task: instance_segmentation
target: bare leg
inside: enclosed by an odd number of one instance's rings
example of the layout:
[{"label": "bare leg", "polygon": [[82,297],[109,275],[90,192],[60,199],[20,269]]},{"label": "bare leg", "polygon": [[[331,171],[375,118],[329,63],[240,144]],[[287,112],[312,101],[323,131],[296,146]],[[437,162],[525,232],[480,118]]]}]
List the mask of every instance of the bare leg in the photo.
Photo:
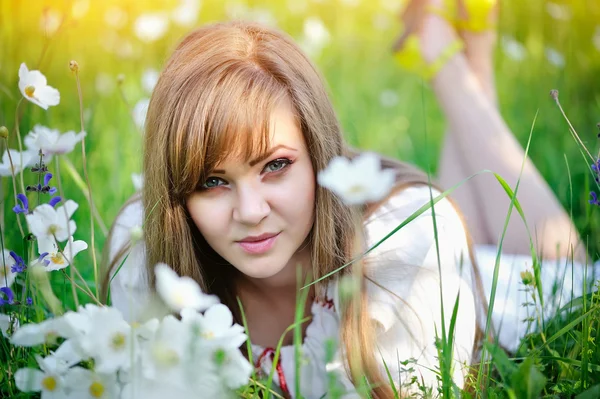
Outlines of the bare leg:
[{"label": "bare leg", "polygon": [[[490,30],[479,34],[465,32],[461,34],[466,45],[465,56],[470,67],[487,99],[497,107],[497,101],[493,71],[493,51],[496,39],[496,33]],[[481,203],[486,199],[483,194],[476,191],[476,187],[471,182],[467,182],[453,193],[453,197],[463,214],[475,244],[497,244],[497,237],[488,235],[490,230],[485,217],[480,217],[484,212]],[[438,179],[444,188],[448,188],[461,181],[469,175],[465,170],[464,160],[455,141],[455,135],[448,130],[444,136],[444,140],[440,156]]]},{"label": "bare leg", "polygon": [[[457,150],[454,154],[460,162],[452,162],[456,165],[462,165],[464,174],[450,183],[448,173],[444,177],[447,183],[453,184],[471,174],[487,168],[499,174],[514,188],[520,172],[524,151],[507,126],[490,96],[492,85],[486,90],[470,67],[464,54],[459,54],[451,59],[434,79],[432,84],[438,100],[448,120],[452,145]],[[585,250],[580,246],[575,227],[550,188],[529,158],[525,164],[519,187],[518,199],[522,207],[539,253],[547,259],[570,255],[571,246],[577,247],[575,254],[578,259],[585,260]],[[478,219],[478,229],[486,231],[485,239],[490,239],[490,244],[496,244],[499,240],[511,200],[491,174],[483,174],[470,181],[471,197],[464,203],[457,197],[461,209],[469,208],[466,215],[471,220]],[[436,15],[428,15],[425,19],[422,30],[425,57],[428,53],[432,61],[457,35],[448,23]],[[523,254],[529,253],[529,239],[525,227],[514,209],[503,243],[504,252]],[[425,47],[426,40],[430,40],[431,46]],[[451,155],[445,158],[445,162],[453,159]]]}]

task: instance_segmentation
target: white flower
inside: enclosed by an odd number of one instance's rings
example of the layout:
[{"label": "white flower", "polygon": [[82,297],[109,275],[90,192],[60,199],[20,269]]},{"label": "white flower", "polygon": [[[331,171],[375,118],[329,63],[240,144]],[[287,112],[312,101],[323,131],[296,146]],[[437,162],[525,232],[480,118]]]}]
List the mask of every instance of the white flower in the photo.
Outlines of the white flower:
[{"label": "white flower", "polygon": [[308,17],[304,23],[303,36],[300,41],[301,46],[310,56],[317,56],[330,41],[330,34],[325,25],[318,17]]},{"label": "white flower", "polygon": [[553,48],[547,47],[545,49],[545,54],[548,61],[553,65],[560,68],[564,67],[565,63],[565,59],[563,55]]},{"label": "white flower", "polygon": [[9,331],[16,331],[19,326],[19,322],[17,318],[13,315],[9,315],[0,313],[0,331],[5,338],[9,338]]},{"label": "white flower", "polygon": [[144,98],[137,102],[133,109],[132,114],[133,112],[133,118],[137,127],[141,130],[143,130],[145,123],[147,113],[150,100],[148,98]]},{"label": "white flower", "polygon": [[54,88],[47,85],[46,77],[38,70],[29,71],[25,63],[22,63],[19,70],[19,88],[24,97],[28,100],[46,110],[51,106],[59,105],[60,99],[60,95],[57,89]]},{"label": "white flower", "polygon": [[501,45],[504,52],[508,57],[516,61],[521,61],[525,59],[527,55],[527,51],[524,45],[512,38],[508,36],[502,36],[501,41]]},{"label": "white flower", "polygon": [[[35,154],[30,151],[19,152],[13,149],[5,150],[5,151],[2,157],[2,162],[0,165],[0,176],[12,176],[13,172],[15,174],[21,171],[25,167],[31,164],[35,159]],[[11,158],[12,160],[12,170],[11,167]],[[9,156],[9,152],[10,150],[10,159]]]},{"label": "white flower", "polygon": [[81,240],[73,241],[72,235],[68,240],[62,252],[59,251],[56,242],[53,240],[41,240],[38,245],[38,251],[40,255],[45,253],[48,254],[44,257],[43,262],[46,266],[45,271],[53,271],[63,269],[72,263],[74,257],[80,252],[88,248],[87,242]]},{"label": "white flower", "polygon": [[131,175],[132,183],[133,181],[134,189],[137,191],[141,191],[141,190],[143,187],[143,174],[135,174],[135,173]]},{"label": "white flower", "polygon": [[165,13],[154,13],[152,14],[143,14],[137,18],[134,24],[134,32],[139,39],[145,42],[152,42],[157,40],[164,36],[168,28],[169,20]]},{"label": "white flower", "polygon": [[235,348],[239,348],[241,344],[245,342],[247,338],[243,326],[237,324],[233,324],[233,316],[229,308],[225,305],[220,303],[214,305],[207,309],[203,315],[192,309],[185,309],[181,311],[182,321],[184,324],[197,327],[197,331],[202,339],[202,345],[214,347]]},{"label": "white flower", "polygon": [[[171,315],[167,315],[162,321],[152,340],[147,344],[146,349],[142,353],[143,374],[145,378],[161,381],[167,381],[183,389],[186,385],[186,380],[192,376],[189,375],[190,367],[185,367],[193,352],[197,350],[197,346],[192,345],[192,329],[182,323]],[[198,371],[195,366],[194,374]]]},{"label": "white flower", "polygon": [[0,288],[5,287],[10,287],[14,281],[15,277],[16,277],[17,273],[12,272],[12,266],[16,263],[14,258],[10,255],[10,251],[5,249],[2,253],[3,258],[0,258]]},{"label": "white flower", "polygon": [[157,70],[153,69],[148,69],[143,72],[141,82],[142,80],[142,86],[145,91],[149,94],[151,94],[159,78],[159,73]]},{"label": "white flower", "polygon": [[73,329],[66,323],[62,317],[55,318],[47,319],[39,323],[31,323],[21,326],[12,336],[10,340],[11,344],[18,346],[23,346],[30,347],[53,341],[58,337],[69,338],[73,335]]},{"label": "white flower", "polygon": [[220,348],[213,353],[212,360],[218,375],[228,388],[235,389],[247,383],[253,369],[253,367],[238,349],[222,349]]},{"label": "white flower", "polygon": [[45,362],[41,356],[35,355],[41,370],[30,368],[22,368],[16,371],[15,376],[15,384],[20,391],[27,392],[37,392],[41,391],[41,398],[46,399],[63,398],[67,396],[64,390],[65,386],[62,374],[65,370],[53,368],[51,364]]},{"label": "white flower", "polygon": [[179,4],[171,13],[171,17],[173,21],[179,25],[184,26],[190,26],[196,23],[200,9],[201,5],[200,0],[180,0]]},{"label": "white flower", "polygon": [[109,399],[118,398],[119,386],[117,382],[117,377],[115,373],[105,374],[98,373],[79,367],[74,367],[69,373],[64,380],[66,386],[68,386],[72,397],[79,399],[100,399],[102,398]]},{"label": "white flower", "polygon": [[394,184],[395,176],[393,170],[381,170],[380,159],[375,153],[363,153],[351,161],[343,157],[337,157],[332,160],[325,170],[318,172],[318,181],[320,185],[332,191],[342,199],[347,205],[355,205],[378,201],[386,196],[390,191]]},{"label": "white flower", "polygon": [[[70,219],[77,208],[78,204],[71,200],[67,200],[65,204],[55,209],[48,204],[41,204],[34,209],[32,214],[26,215],[26,219],[30,228],[31,233],[35,235],[38,240],[47,240],[54,241],[54,236],[58,242],[66,241],[76,230],[76,223]],[[48,245],[47,242],[41,245]]]},{"label": "white flower", "polygon": [[86,136],[85,132],[76,133],[73,131],[69,131],[61,135],[58,129],[50,129],[50,128],[40,125],[35,125],[32,131],[25,137],[24,142],[27,148],[37,154],[41,148],[46,156],[45,161],[49,161],[52,154],[63,154],[71,152],[80,141]]},{"label": "white flower", "polygon": [[77,343],[83,352],[95,360],[95,370],[100,373],[112,373],[121,368],[128,369],[137,356],[136,345],[136,341],[129,324],[124,320],[122,315],[117,309],[108,307],[99,307],[90,313],[89,328],[86,334],[80,335],[77,339]]},{"label": "white flower", "polygon": [[202,311],[219,302],[217,296],[204,294],[196,282],[192,278],[185,276],[180,278],[167,264],[160,263],[155,266],[156,284],[156,289],[161,298],[170,309],[179,312],[185,308],[190,308],[198,311]]}]

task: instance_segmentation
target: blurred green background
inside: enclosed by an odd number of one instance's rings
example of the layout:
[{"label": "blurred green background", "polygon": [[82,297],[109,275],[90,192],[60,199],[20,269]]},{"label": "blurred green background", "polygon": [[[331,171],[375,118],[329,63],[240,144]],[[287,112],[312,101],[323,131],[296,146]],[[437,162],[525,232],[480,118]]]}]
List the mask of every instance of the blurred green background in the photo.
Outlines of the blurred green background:
[{"label": "blurred green background", "polygon": [[[20,131],[24,135],[37,123],[64,131],[79,130],[79,109],[76,82],[67,65],[71,59],[79,63],[82,83],[88,164],[95,202],[105,222],[110,224],[124,201],[135,192],[130,174],[140,172],[142,136],[134,121],[149,95],[151,81],[179,40],[194,27],[205,23],[236,18],[250,19],[281,28],[299,41],[324,74],[346,135],[353,145],[391,155],[435,172],[444,130],[444,121],[430,89],[415,77],[396,67],[389,49],[401,29],[397,17],[404,1],[390,0],[272,0],[263,1],[201,0],[165,1],[102,0],[41,1],[0,0],[0,125],[6,125],[11,132],[10,147],[15,148],[15,109],[20,96],[17,84],[19,65],[24,61],[30,69],[39,69],[61,93],[61,104],[46,111],[28,102],[21,105]],[[597,208],[588,204],[590,188],[593,184],[588,163],[582,157],[558,109],[549,96],[550,89],[559,89],[561,102],[583,141],[593,154],[597,153],[600,89],[600,2],[596,0],[563,1],[531,0],[503,0],[495,64],[500,108],[506,121],[522,144],[526,142],[534,116],[539,111],[533,135],[530,156],[566,208],[571,210],[576,224],[595,255],[599,251],[600,223]],[[89,208],[81,192],[63,169],[63,182],[67,196],[81,204],[75,216],[78,228],[74,238],[90,241]],[[13,202],[9,194],[5,203],[5,232],[9,249],[21,247],[12,211]],[[80,146],[69,157],[83,175]],[[80,267],[90,264],[90,251],[77,256]],[[2,178],[3,192],[13,194],[10,179]],[[97,252],[101,250],[104,240],[102,232],[97,228]],[[25,185],[34,181],[35,176],[27,172]]]}]

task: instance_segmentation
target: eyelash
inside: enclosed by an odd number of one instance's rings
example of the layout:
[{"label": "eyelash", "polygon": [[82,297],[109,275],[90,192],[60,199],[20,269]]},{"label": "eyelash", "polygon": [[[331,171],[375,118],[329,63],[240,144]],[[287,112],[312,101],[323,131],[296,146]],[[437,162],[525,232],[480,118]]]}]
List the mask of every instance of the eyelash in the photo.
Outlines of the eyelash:
[{"label": "eyelash", "polygon": [[[278,158],[266,164],[264,169],[263,170],[274,163],[283,163],[283,165],[280,169],[273,171],[267,173],[279,173],[285,171],[293,162],[293,161],[287,158]],[[214,179],[224,181],[223,179],[216,177],[212,176],[208,178],[207,179],[207,180],[199,186],[199,190],[203,191],[210,190],[216,188],[221,186],[219,185],[211,187],[206,187],[205,185],[209,180]]]}]

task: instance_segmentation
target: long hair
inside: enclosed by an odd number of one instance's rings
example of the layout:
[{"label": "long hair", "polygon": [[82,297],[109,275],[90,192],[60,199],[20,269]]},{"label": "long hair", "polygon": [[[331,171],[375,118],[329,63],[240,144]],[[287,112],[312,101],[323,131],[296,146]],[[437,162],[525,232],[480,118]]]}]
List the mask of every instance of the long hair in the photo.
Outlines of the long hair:
[{"label": "long hair", "polygon": [[[265,152],[269,146],[269,123],[272,112],[281,99],[287,98],[292,104],[311,158],[313,170],[323,170],[334,156],[353,156],[357,153],[346,145],[337,118],[320,74],[291,38],[280,32],[251,23],[236,21],[205,26],[186,36],[168,61],[153,92],[148,110],[145,128],[143,168],[145,180],[142,199],[146,219],[144,228],[149,284],[154,285],[152,266],[159,262],[165,262],[179,274],[192,277],[205,292],[216,294],[231,310],[237,323],[242,323],[232,282],[236,270],[207,244],[187,211],[185,201],[207,177],[207,173],[234,151],[244,160]],[[348,262],[353,254],[356,231],[355,221],[369,213],[373,209],[348,207],[329,191],[317,185],[315,195],[315,222],[310,234],[312,277],[318,279]],[[393,397],[392,391],[381,374],[377,361],[373,327],[356,321],[368,320],[364,291],[354,299],[361,310],[359,314],[342,311],[341,326],[342,345],[347,348],[359,344],[361,354],[358,366],[374,386],[373,395],[379,398]],[[403,163],[387,159],[383,166],[396,169],[398,187],[416,184],[427,184],[427,177],[415,168]],[[318,283],[316,293],[324,292],[328,278]],[[349,267],[340,273],[350,273]]]}]

